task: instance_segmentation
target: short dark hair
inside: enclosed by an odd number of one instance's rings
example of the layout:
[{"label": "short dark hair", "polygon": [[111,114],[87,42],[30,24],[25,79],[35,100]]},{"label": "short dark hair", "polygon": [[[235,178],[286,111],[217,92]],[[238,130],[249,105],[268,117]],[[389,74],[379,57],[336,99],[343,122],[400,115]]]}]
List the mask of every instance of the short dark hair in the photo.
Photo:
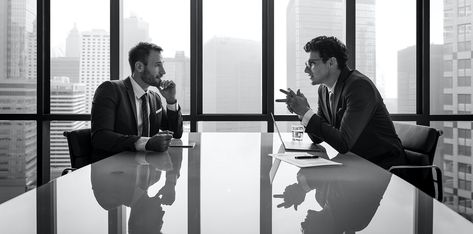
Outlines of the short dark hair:
[{"label": "short dark hair", "polygon": [[319,52],[321,58],[324,63],[331,57],[335,57],[337,61],[339,69],[343,69],[346,67],[346,63],[348,59],[348,56],[346,46],[339,40],[335,37],[319,36],[306,43],[304,50],[308,53],[312,51],[316,51]]},{"label": "short dark hair", "polygon": [[134,72],[135,68],[135,63],[139,61],[146,65],[148,60],[149,55],[152,49],[153,50],[160,52],[164,50],[161,47],[156,45],[152,43],[143,42],[139,42],[137,45],[132,48],[129,52],[129,62],[132,74]]}]

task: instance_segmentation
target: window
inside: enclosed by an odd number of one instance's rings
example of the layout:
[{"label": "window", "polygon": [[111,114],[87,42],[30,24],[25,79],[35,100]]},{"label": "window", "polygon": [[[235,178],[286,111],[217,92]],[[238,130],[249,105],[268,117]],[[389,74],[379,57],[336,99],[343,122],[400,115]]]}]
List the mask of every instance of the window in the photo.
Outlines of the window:
[{"label": "window", "polygon": [[[311,107],[316,107],[318,101],[317,86],[314,87],[304,70],[306,61],[309,55],[305,52],[303,48],[306,43],[315,37],[324,35],[335,36],[345,44],[346,33],[345,30],[346,12],[345,8],[346,4],[345,0],[320,1],[306,0],[299,1],[287,0],[279,0],[274,2],[274,93],[275,100],[286,97],[278,90],[290,88],[294,90],[300,90],[307,98]],[[363,20],[357,21],[357,25],[368,33],[363,34],[363,41],[368,41],[369,46],[362,50],[363,56],[369,56],[370,59],[374,59],[375,49],[374,40],[374,1],[368,1],[364,7]],[[284,103],[274,103],[274,112],[277,114],[289,114]],[[374,71],[374,66],[372,63],[368,65],[370,71]],[[372,75],[372,72],[366,75]]]},{"label": "window", "polygon": [[[262,29],[261,17],[262,13],[262,1],[246,0],[237,1],[223,0],[205,0],[203,4],[203,112],[224,114],[233,113],[261,113],[262,109],[262,43],[261,39]],[[244,11],[244,17],[241,16]]]},{"label": "window", "polygon": [[471,182],[467,180],[462,179],[458,179],[458,188],[464,190],[471,191]]},{"label": "window", "polygon": [[458,79],[458,86],[465,87],[470,87],[471,85],[471,77],[469,76],[459,76]]},{"label": "window", "polygon": [[458,155],[467,156],[471,156],[471,146],[459,145],[458,146]]},{"label": "window", "polygon": [[458,16],[461,17],[470,16],[471,14],[471,4],[470,0],[458,0]]},{"label": "window", "polygon": [[459,25],[458,26],[458,51],[467,51],[471,50],[471,40],[470,42],[471,34],[471,24],[461,24]]},{"label": "window", "polygon": [[[164,62],[164,68],[166,72],[162,79],[165,80],[173,80],[176,84],[176,97],[180,105],[182,114],[190,114],[190,108],[190,16],[189,12],[190,6],[190,0],[157,1],[141,0],[123,0],[123,18],[119,19],[122,27],[120,34],[120,79],[124,79],[131,75],[131,68],[128,61],[128,54],[130,49],[140,42],[148,42],[156,44],[163,48],[162,54]],[[159,92],[156,88],[152,88],[154,91]],[[173,22],[171,23],[162,23],[164,22]]]},{"label": "window", "polygon": [[453,162],[450,160],[445,160],[444,163],[444,170],[449,172],[453,172]]},{"label": "window", "polygon": [[471,104],[471,94],[458,94],[458,103],[461,104]]},{"label": "window", "polygon": [[471,165],[463,163],[458,163],[458,172],[461,172],[471,174],[472,170]]},{"label": "window", "polygon": [[[416,113],[416,27],[411,22],[415,21],[416,15],[415,11],[416,7],[415,1],[406,0],[396,1],[385,1],[365,0],[356,2],[356,69],[368,76],[376,85],[390,113]],[[402,40],[393,40],[392,34],[404,35]],[[395,16],[395,12],[403,12],[400,18]],[[391,20],[396,17],[398,20]]]},{"label": "window", "polygon": [[[110,5],[109,1],[103,0],[87,0],[79,2],[71,0],[52,0],[51,3],[51,70],[50,75],[51,109],[51,113],[56,114],[81,114],[90,113],[91,109],[93,96],[97,87],[103,82],[110,79],[109,58],[98,56],[103,52],[109,53],[110,41],[109,28],[110,30],[109,11]],[[87,12],[87,17],[84,17],[84,12]],[[87,64],[91,64],[96,66],[87,66]],[[94,41],[89,39],[94,37]],[[89,127],[88,123],[85,127]],[[95,40],[97,38],[101,40]]]}]

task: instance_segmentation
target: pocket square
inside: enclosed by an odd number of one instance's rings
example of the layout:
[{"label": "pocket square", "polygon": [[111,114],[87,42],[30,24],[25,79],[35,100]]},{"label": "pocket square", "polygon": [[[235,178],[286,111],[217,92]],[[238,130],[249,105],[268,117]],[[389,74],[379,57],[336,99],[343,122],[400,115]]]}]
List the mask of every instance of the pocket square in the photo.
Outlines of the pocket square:
[{"label": "pocket square", "polygon": [[157,114],[161,112],[162,110],[162,108],[158,109],[155,113]]}]

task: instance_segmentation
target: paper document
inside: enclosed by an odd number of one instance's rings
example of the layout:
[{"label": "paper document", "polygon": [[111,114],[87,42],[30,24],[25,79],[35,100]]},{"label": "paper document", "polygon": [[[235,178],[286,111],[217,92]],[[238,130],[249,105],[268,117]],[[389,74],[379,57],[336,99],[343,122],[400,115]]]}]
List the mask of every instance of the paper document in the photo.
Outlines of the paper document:
[{"label": "paper document", "polygon": [[313,154],[303,153],[277,153],[275,154],[269,154],[269,156],[271,156],[275,158],[285,162],[296,166],[301,168],[310,167],[324,166],[337,165],[342,165],[342,163],[335,162],[321,157],[316,158],[304,159],[297,159],[294,157],[305,156],[313,156]]}]

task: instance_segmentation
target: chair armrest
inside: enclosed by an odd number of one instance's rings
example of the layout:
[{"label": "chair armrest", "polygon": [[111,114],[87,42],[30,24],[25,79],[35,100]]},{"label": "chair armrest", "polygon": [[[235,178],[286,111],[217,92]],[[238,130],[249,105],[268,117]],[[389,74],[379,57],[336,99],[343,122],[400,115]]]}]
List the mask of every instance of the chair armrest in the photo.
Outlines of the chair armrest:
[{"label": "chair armrest", "polygon": [[65,168],[61,174],[61,176],[62,176],[74,171],[75,170],[77,169],[75,168]]},{"label": "chair armrest", "polygon": [[443,202],[443,189],[442,172],[440,168],[438,166],[434,165],[415,166],[407,165],[403,165],[399,166],[392,166],[389,170],[389,172],[394,173],[391,171],[402,169],[434,169],[436,172],[436,180],[434,180],[438,185],[437,189],[438,191],[438,196],[437,200],[438,200],[441,202]]}]

